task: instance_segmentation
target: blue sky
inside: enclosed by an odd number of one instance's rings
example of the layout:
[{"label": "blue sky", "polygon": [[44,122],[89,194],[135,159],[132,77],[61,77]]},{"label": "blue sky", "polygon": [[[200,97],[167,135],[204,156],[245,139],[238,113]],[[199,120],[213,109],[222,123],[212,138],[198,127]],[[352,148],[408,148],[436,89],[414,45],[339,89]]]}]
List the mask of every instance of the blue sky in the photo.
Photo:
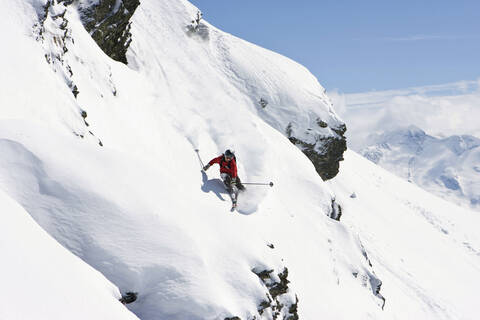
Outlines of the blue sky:
[{"label": "blue sky", "polygon": [[346,93],[373,90],[380,90],[439,84],[464,80],[473,80],[480,77],[480,1],[409,0],[357,1],[321,1],[249,0],[235,1],[189,0],[201,9],[206,20],[221,29],[249,41],[287,56],[306,66],[328,90],[337,89]]}]

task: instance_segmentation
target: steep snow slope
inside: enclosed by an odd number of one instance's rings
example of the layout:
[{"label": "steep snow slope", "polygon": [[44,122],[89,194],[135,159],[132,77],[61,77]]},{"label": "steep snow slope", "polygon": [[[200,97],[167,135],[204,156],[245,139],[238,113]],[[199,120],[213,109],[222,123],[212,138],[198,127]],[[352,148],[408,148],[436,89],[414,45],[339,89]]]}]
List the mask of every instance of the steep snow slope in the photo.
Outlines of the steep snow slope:
[{"label": "steep snow slope", "polygon": [[[338,134],[332,129],[341,124],[329,106],[321,86],[304,68],[287,59],[234,38],[204,23],[197,33],[190,33],[187,26],[197,10],[185,1],[144,1],[134,14],[132,27],[133,41],[127,55],[129,66],[111,60],[104,54],[85,30],[75,6],[54,2],[43,15],[42,1],[3,4],[0,19],[2,30],[10,30],[5,36],[16,50],[1,51],[2,82],[0,88],[0,143],[5,155],[0,158],[0,188],[24,207],[38,223],[60,243],[103,274],[123,291],[139,291],[139,299],[128,307],[141,319],[222,319],[235,316],[245,319],[272,319],[276,312],[281,319],[317,319],[374,319],[437,316],[427,305],[419,298],[416,283],[388,295],[379,292],[381,282],[394,288],[397,278],[382,279],[369,264],[366,253],[371,251],[354,228],[329,218],[341,214],[334,194],[318,175],[312,163],[286,137],[285,126],[292,122],[292,133],[308,142],[310,131],[327,138]],[[227,147],[236,149],[243,181],[275,181],[275,188],[252,187],[240,197],[239,213],[231,213],[229,201],[213,168],[206,174],[202,172],[194,148],[199,148],[204,162]],[[255,104],[257,93],[277,107],[274,113]],[[397,298],[412,307],[409,313],[388,302]],[[460,268],[476,282],[478,272],[465,265]],[[438,296],[458,293],[439,286]],[[317,114],[327,123],[312,129]],[[381,256],[387,266],[394,268],[397,261]],[[411,264],[412,269],[425,267],[422,259]],[[459,314],[466,317],[472,314],[459,307]],[[315,138],[319,148],[325,144],[325,140]],[[339,189],[337,199],[345,199]],[[468,242],[474,251],[476,242]]]},{"label": "steep snow slope", "polygon": [[445,199],[475,210],[480,210],[480,181],[478,177],[480,170],[480,139],[466,135],[437,138],[427,134],[422,130],[414,126],[371,135],[366,143],[367,147],[360,151],[368,159],[388,170],[400,176]]},{"label": "steep snow slope", "polygon": [[340,173],[330,184],[343,208],[342,222],[358,233],[376,273],[383,282],[382,293],[386,298],[385,317],[429,319],[474,319],[478,317],[476,304],[480,282],[480,237],[477,231],[480,218],[475,212],[463,209],[434,196],[414,185],[405,181],[382,169],[352,151],[347,151]]},{"label": "steep snow slope", "polygon": [[[195,43],[185,32],[183,24],[194,7],[180,3],[146,1],[136,24],[138,45],[133,52],[137,71],[106,57],[84,29],[74,7],[55,3],[47,9],[47,17],[27,3],[6,5],[3,16],[20,16],[6,36],[16,49],[3,52],[2,69],[8,74],[2,81],[1,137],[7,151],[0,167],[1,188],[23,205],[39,224],[63,245],[101,272],[121,289],[139,291],[139,300],[130,307],[142,319],[165,317],[172,319],[221,319],[230,316],[271,318],[273,312],[306,318],[322,314],[347,318],[352,314],[379,314],[381,300],[350,275],[351,264],[368,274],[369,268],[354,237],[326,216],[332,211],[331,195],[307,158],[280,133],[258,117],[256,108],[244,102],[246,98],[218,66],[219,62],[208,49],[208,43]],[[203,158],[215,156],[227,146],[236,148],[243,180],[270,179],[275,181],[275,191],[254,187],[245,194],[239,209],[243,215],[233,215],[228,211],[229,203],[214,171],[202,176],[193,147],[200,147]],[[347,313],[340,298],[345,292],[336,285],[342,278],[355,299]],[[151,23],[162,21],[174,23],[171,33]],[[300,67],[299,76],[309,75],[301,66],[288,62],[294,73]],[[169,48],[170,55],[158,58],[153,52]],[[152,33],[169,37],[156,44]],[[184,56],[178,42],[185,48],[194,47]],[[286,91],[290,80],[278,81]],[[319,112],[330,118],[329,110],[322,107]],[[28,29],[37,23],[33,37]],[[18,148],[10,148],[7,141],[13,141]],[[309,119],[300,112],[299,119]],[[299,193],[292,198],[292,189]]]},{"label": "steep snow slope", "polygon": [[[0,280],[2,284],[0,318],[12,320],[33,319],[138,319],[117,301],[120,296],[117,288],[98,272],[73,255],[62,247],[34,222],[25,210],[0,190],[0,233],[1,267]],[[7,156],[11,151],[21,147],[15,142],[2,140],[1,147],[2,157]]]},{"label": "steep snow slope", "polygon": [[[138,302],[132,304],[132,309],[141,319],[151,319],[162,316],[178,319],[221,319],[233,314],[245,319],[253,317],[268,293],[252,270],[273,269],[280,274],[285,266],[289,269],[290,293],[283,297],[283,303],[290,305],[297,295],[300,300],[299,313],[305,319],[319,314],[348,318],[354,313],[378,313],[377,299],[351,275],[352,267],[367,275],[370,271],[355,238],[339,225],[325,216],[329,209],[330,197],[308,160],[286,140],[277,147],[285,159],[273,171],[285,171],[288,160],[298,164],[295,174],[275,174],[276,188],[252,215],[231,214],[228,209],[227,197],[216,178],[201,177],[193,150],[181,154],[179,165],[192,174],[188,184],[176,183],[175,176],[127,154],[84,144],[60,133],[26,123],[9,121],[2,123],[1,141],[16,141],[20,146],[4,154],[1,167],[2,187],[25,206],[37,221],[65,246],[103,273],[123,290],[134,290],[140,293]],[[339,298],[347,293],[355,297],[349,312],[341,311],[344,304]],[[292,197],[291,185],[296,185],[297,193]],[[46,138],[50,140],[51,146],[41,145]],[[274,244],[274,250],[268,247],[269,242]],[[61,157],[56,150],[64,150]]]}]

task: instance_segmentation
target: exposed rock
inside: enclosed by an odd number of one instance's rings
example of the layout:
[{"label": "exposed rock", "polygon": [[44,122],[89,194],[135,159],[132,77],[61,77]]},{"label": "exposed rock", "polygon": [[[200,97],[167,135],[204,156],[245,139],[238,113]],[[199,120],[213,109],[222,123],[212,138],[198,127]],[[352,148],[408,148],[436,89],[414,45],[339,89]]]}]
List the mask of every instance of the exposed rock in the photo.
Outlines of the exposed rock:
[{"label": "exposed rock", "polygon": [[73,3],[73,0],[47,0],[42,9],[37,11],[38,17],[38,22],[34,24],[33,29],[36,40],[41,43],[45,51],[44,57],[54,72],[60,74],[76,99],[80,92],[78,87],[75,83],[73,77],[74,73],[69,63],[68,46],[74,45],[74,41],[68,19],[66,18],[69,5]]},{"label": "exposed rock", "polygon": [[298,301],[299,301],[297,296],[295,296],[296,300],[296,302],[290,305],[289,311],[290,315],[284,320],[297,320],[299,319],[298,312]]},{"label": "exposed rock", "polygon": [[76,99],[77,97],[77,96],[79,93],[78,87],[75,85],[74,84],[72,89],[71,87],[72,94],[73,94]]},{"label": "exposed rock", "polygon": [[341,206],[337,203],[335,199],[332,199],[331,202],[331,210],[329,214],[329,217],[339,222],[342,215],[342,210]]},{"label": "exposed rock", "polygon": [[97,4],[92,4],[87,1],[81,1],[79,5],[80,16],[86,29],[99,46],[108,56],[117,61],[127,64],[126,53],[131,42],[131,35],[130,30],[131,24],[130,19],[134,13],[140,2],[139,0],[100,0]]},{"label": "exposed rock", "polygon": [[201,22],[203,15],[201,11],[197,11],[196,16],[192,18],[192,19],[186,28],[186,32],[188,36],[207,41],[209,40],[209,29],[207,25]]},{"label": "exposed rock", "polygon": [[252,270],[264,283],[266,279],[270,279],[270,274],[274,271],[273,269],[269,270],[268,271],[267,269],[260,272],[256,272],[255,270]]},{"label": "exposed rock", "polygon": [[[79,95],[80,91],[73,78],[74,74],[72,68],[69,64],[70,57],[68,51],[68,46],[74,45],[74,41],[67,17],[67,11],[72,9],[70,6],[75,0],[47,0],[42,9],[37,11],[38,17],[38,22],[34,24],[33,29],[37,41],[41,43],[45,51],[44,57],[54,72],[62,76],[63,79],[75,98]],[[84,109],[80,109],[80,115],[86,127],[89,127],[89,123],[86,121],[87,113]],[[84,138],[87,133],[86,128],[84,132],[77,132],[74,129],[73,133],[80,138]],[[101,140],[97,138],[99,146],[103,146]],[[95,136],[92,131],[88,131],[90,135]]]},{"label": "exposed rock", "polygon": [[276,277],[273,269],[270,270],[266,269],[262,271],[252,270],[259,278],[265,286],[267,290],[265,300],[261,301],[258,307],[258,312],[261,317],[260,319],[285,320],[298,320],[298,298],[295,294],[295,300],[289,291],[288,282],[289,284],[288,275],[288,269],[284,268],[282,272],[278,273]]},{"label": "exposed rock", "polygon": [[317,121],[316,119],[318,125],[322,128],[324,128],[328,127],[328,124],[319,118],[317,118]]},{"label": "exposed rock", "polygon": [[84,124],[88,127],[89,125],[87,121],[86,122],[87,112],[84,110],[81,111],[81,116],[83,119],[84,120]]},{"label": "exposed rock", "polygon": [[273,299],[274,299],[278,296],[287,292],[288,290],[288,286],[289,280],[287,279],[288,275],[288,269],[284,267],[284,271],[278,274],[279,279],[280,277],[280,282],[275,282],[271,285],[269,287],[269,291]]},{"label": "exposed rock", "polygon": [[128,304],[133,302],[137,300],[138,294],[137,292],[126,292],[126,293],[122,295],[122,297],[118,300],[123,304]]},{"label": "exposed rock", "polygon": [[[337,128],[331,128],[335,135],[329,137],[319,136],[315,137],[315,143],[308,143],[294,136],[292,132],[291,124],[289,124],[286,129],[286,133],[290,141],[302,150],[305,155],[311,160],[317,172],[323,180],[328,180],[336,176],[339,170],[339,161],[343,161],[343,153],[347,150],[346,139],[344,135],[346,131],[346,127],[344,124]],[[328,127],[327,123],[317,118],[317,123],[319,127],[324,128]]]},{"label": "exposed rock", "polygon": [[203,15],[201,11],[197,11],[196,16],[192,19],[190,24],[188,27],[191,32],[197,32],[200,26],[200,22],[203,17]]},{"label": "exposed rock", "polygon": [[264,108],[268,105],[268,101],[263,98],[262,97],[259,101],[259,103],[262,108]]}]

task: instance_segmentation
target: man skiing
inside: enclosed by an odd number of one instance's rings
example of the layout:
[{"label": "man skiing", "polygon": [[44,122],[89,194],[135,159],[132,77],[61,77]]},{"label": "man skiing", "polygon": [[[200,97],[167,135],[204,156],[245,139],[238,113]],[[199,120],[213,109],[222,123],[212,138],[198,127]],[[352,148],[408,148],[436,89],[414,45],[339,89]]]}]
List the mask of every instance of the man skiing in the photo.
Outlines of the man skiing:
[{"label": "man skiing", "polygon": [[238,194],[238,190],[242,191],[246,189],[241,182],[238,176],[237,172],[236,159],[234,153],[228,149],[223,154],[213,159],[206,165],[203,168],[204,171],[208,170],[210,166],[216,163],[220,165],[220,176],[224,183],[232,198],[232,209],[236,208]]}]

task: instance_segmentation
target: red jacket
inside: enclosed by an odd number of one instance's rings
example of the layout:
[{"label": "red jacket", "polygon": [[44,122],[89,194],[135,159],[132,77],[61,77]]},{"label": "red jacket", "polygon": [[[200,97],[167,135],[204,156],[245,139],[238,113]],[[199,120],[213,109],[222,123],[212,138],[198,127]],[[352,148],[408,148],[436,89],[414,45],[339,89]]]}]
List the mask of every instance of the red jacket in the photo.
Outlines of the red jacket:
[{"label": "red jacket", "polygon": [[216,163],[220,164],[220,172],[229,174],[232,178],[236,178],[237,176],[237,169],[235,157],[230,160],[231,161],[226,161],[223,155],[220,156],[215,158],[210,161],[209,164],[210,166]]}]

